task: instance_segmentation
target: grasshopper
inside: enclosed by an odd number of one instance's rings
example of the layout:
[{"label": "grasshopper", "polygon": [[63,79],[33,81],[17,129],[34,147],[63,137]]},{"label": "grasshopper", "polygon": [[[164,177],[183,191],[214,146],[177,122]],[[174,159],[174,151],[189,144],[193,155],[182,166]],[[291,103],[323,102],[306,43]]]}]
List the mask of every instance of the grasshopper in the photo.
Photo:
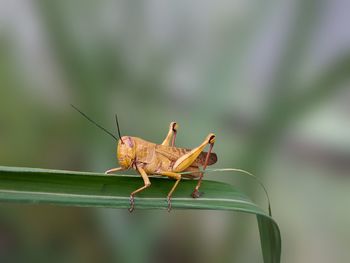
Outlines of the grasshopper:
[{"label": "grasshopper", "polygon": [[[143,186],[137,189],[130,194],[130,213],[134,210],[135,203],[134,196],[152,185],[151,184],[149,177],[155,175],[165,176],[176,180],[173,186],[167,195],[168,211],[171,211],[171,199],[173,194],[181,179],[186,178],[192,179],[199,178],[198,182],[192,194],[192,198],[198,198],[200,195],[199,189],[203,178],[203,171],[199,171],[201,167],[204,171],[207,166],[216,163],[218,157],[211,151],[215,142],[215,134],[210,133],[199,146],[193,149],[179,148],[175,146],[175,141],[179,125],[175,122],[170,123],[168,132],[162,143],[158,144],[147,141],[137,137],[125,136],[121,136],[119,126],[117,115],[116,116],[116,122],[118,130],[119,139],[111,133],[91,119],[73,105],[71,106],[75,109],[91,122],[113,137],[117,142],[117,157],[120,167],[110,169],[105,172],[107,174],[130,169],[136,170],[141,176],[144,182]],[[210,146],[208,152],[203,151],[208,144]]]}]

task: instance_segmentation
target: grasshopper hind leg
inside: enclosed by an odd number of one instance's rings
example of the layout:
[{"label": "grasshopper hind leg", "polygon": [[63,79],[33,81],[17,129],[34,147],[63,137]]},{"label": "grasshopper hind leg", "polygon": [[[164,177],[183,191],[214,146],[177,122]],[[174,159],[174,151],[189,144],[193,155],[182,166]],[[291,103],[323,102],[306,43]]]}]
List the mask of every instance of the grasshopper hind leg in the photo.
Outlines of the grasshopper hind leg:
[{"label": "grasshopper hind leg", "polygon": [[175,122],[171,122],[169,126],[168,134],[164,140],[161,145],[167,146],[171,146],[174,147],[175,145],[175,141],[177,133],[178,128],[178,124]]},{"label": "grasshopper hind leg", "polygon": [[[203,170],[205,170],[208,164],[210,155],[215,141],[215,134],[211,133],[210,133],[202,143],[202,144],[197,147],[193,149],[189,152],[185,154],[175,161],[173,168],[174,173],[175,172],[180,173],[191,167],[191,166],[201,153],[209,143],[210,147],[205,159],[203,167]],[[192,194],[193,199],[194,198],[198,198],[200,196],[199,189],[203,176],[203,172],[201,172],[199,178],[198,182]]]},{"label": "grasshopper hind leg", "polygon": [[[208,136],[209,138],[208,144],[210,145],[209,151],[207,153],[203,167],[203,171],[205,171],[206,168],[208,164],[210,155],[215,142],[215,135],[213,134],[213,135],[209,136],[211,135]],[[201,185],[202,180],[204,173],[204,172],[201,172],[200,175],[200,177],[196,186],[192,194],[192,197],[195,198],[199,198],[201,195],[200,191],[199,193],[199,188]]]}]

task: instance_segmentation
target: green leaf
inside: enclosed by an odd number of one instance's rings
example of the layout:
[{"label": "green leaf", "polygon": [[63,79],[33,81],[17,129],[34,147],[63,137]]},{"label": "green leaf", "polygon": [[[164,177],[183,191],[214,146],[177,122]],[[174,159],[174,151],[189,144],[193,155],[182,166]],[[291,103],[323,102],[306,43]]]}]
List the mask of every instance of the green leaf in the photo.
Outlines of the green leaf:
[{"label": "green leaf", "polygon": [[[0,201],[32,203],[44,203],[77,206],[120,208],[129,208],[129,196],[132,191],[143,185],[143,181],[139,176],[109,175],[94,173],[41,169],[0,166]],[[245,195],[229,184],[213,181],[203,181],[201,188],[202,196],[197,199],[192,199],[191,194],[197,182],[193,180],[183,180],[175,191],[172,201],[172,209],[204,209],[237,211],[254,214],[257,218],[263,255],[265,263],[280,263],[281,243],[280,232],[277,224],[272,218]],[[135,197],[135,209],[167,209],[166,195],[175,182],[165,178],[153,177],[151,180],[152,186]]]}]

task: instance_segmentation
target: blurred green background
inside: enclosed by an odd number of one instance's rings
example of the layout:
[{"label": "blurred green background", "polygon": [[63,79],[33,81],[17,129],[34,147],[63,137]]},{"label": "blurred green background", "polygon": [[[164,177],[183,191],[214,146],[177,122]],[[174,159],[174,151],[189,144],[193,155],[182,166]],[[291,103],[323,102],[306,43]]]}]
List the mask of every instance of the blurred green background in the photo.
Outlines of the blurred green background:
[{"label": "blurred green background", "polygon": [[[69,105],[73,103],[110,130],[115,131],[114,113],[118,112],[122,133],[160,143],[166,135],[169,122],[175,120],[180,124],[177,146],[194,147],[210,132],[216,132],[217,141],[214,149],[219,158],[216,168],[235,167],[256,173],[264,182],[270,193],[274,217],[280,225],[282,237],[282,262],[350,262],[350,256],[350,190],[350,53],[349,0],[215,1],[110,1],[51,1],[1,0],[0,5],[0,165],[48,168],[102,172],[116,166],[115,141],[82,119]],[[0,207],[0,262],[258,262],[262,261],[257,225],[254,216],[224,212],[202,211],[136,211],[132,214],[122,210],[61,207],[41,205],[19,205],[2,203]],[[210,174],[207,178],[235,184],[265,208],[266,201],[262,191],[251,180],[229,174]]]}]

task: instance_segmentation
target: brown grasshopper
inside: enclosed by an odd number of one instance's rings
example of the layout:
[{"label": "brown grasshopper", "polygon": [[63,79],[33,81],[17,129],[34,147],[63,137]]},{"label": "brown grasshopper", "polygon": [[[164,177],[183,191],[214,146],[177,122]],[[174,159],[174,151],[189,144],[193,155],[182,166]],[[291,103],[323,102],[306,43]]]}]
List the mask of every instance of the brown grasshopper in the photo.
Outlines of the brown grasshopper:
[{"label": "brown grasshopper", "polygon": [[[106,174],[129,169],[135,169],[142,177],[145,185],[137,189],[130,194],[130,206],[129,211],[133,212],[135,203],[134,198],[136,194],[151,186],[149,176],[156,175],[165,176],[177,180],[167,195],[168,211],[171,211],[171,197],[178,184],[183,177],[192,179],[199,178],[198,182],[192,194],[193,199],[200,197],[199,189],[203,176],[203,172],[199,171],[201,167],[205,170],[207,166],[216,163],[217,157],[215,153],[211,153],[215,140],[215,135],[211,132],[200,145],[193,149],[179,148],[175,146],[175,141],[179,124],[175,122],[171,122],[169,126],[169,130],[165,139],[161,144],[152,143],[137,137],[125,136],[121,137],[119,127],[118,120],[116,114],[116,120],[119,136],[119,140],[111,133],[91,119],[78,109],[72,105],[72,107],[93,123],[106,132],[118,141],[117,148],[117,157],[120,167],[110,169],[105,172]],[[204,148],[209,144],[210,145],[209,152],[203,152]]]}]

